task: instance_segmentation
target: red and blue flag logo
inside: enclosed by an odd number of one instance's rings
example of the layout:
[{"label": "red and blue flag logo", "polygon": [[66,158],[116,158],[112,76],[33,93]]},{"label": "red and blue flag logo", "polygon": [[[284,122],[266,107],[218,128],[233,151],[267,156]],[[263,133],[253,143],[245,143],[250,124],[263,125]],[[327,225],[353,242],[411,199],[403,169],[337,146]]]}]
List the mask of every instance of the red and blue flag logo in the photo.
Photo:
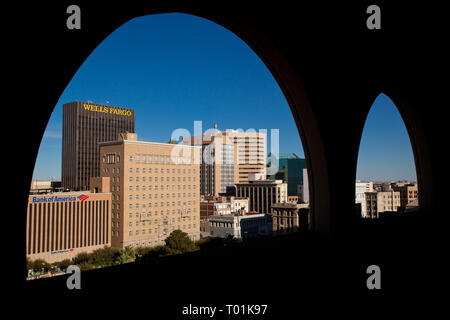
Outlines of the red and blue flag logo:
[{"label": "red and blue flag logo", "polygon": [[89,198],[89,196],[83,194],[79,196],[78,195],[78,199],[82,201],[82,202]]}]

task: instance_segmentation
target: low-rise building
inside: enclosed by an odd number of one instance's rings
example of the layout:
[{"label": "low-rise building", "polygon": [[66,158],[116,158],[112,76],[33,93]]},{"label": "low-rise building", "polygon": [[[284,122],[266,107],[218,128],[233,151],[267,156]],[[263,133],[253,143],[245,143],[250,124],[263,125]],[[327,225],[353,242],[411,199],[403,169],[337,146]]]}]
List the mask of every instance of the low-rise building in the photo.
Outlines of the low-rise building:
[{"label": "low-rise building", "polygon": [[414,183],[406,183],[398,182],[391,184],[391,186],[392,190],[400,192],[400,206],[404,208],[406,208],[409,204],[416,203],[417,201],[417,205],[418,207],[418,185]]},{"label": "low-rise building", "polygon": [[306,230],[310,229],[311,223],[311,218],[309,212],[310,212],[308,204],[286,203],[277,203],[272,206],[273,232],[278,234],[295,232],[301,230]]},{"label": "low-rise building", "polygon": [[240,213],[244,214],[249,211],[248,198],[244,198],[219,196],[201,196],[200,207],[200,218],[204,219],[212,215],[222,215],[236,213]]}]

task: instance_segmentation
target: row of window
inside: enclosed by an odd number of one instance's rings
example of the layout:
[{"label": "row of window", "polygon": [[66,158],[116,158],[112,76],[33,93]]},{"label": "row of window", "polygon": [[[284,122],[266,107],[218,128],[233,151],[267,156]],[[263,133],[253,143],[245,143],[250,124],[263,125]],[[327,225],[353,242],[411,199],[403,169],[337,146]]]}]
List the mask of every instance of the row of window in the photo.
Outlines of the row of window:
[{"label": "row of window", "polygon": [[[135,227],[145,227],[147,224],[148,226],[152,225],[152,221],[150,220],[146,221],[139,222],[137,220],[135,223]],[[155,225],[159,225],[160,223],[160,221],[156,220],[154,222]],[[119,227],[119,222],[116,222],[114,226],[113,224],[113,227]],[[133,227],[133,223],[131,222],[130,221],[128,226],[131,228]],[[192,224],[194,228],[196,227],[196,223]],[[172,223],[175,223],[175,221],[176,220],[172,219]],[[191,224],[188,224],[189,228],[191,228]],[[179,218],[178,217],[178,222],[180,222]]]},{"label": "row of window", "polygon": [[191,157],[171,156],[167,155],[163,155],[141,154],[130,154],[129,157],[129,161],[131,162],[135,161],[136,163],[159,164],[190,164],[191,162]]},{"label": "row of window", "polygon": [[[191,227],[192,226],[190,225],[183,225],[182,227],[180,226],[177,227],[177,229],[183,229],[181,230],[191,229]],[[146,229],[142,229],[144,230],[135,230],[135,235],[139,235],[140,233],[144,235],[146,234]],[[169,233],[167,229],[166,231],[159,232],[163,234],[163,235],[167,235]],[[158,234],[158,228],[155,228],[154,231],[155,234]],[[152,229],[148,229],[148,234],[152,234]],[[131,231],[129,231],[129,236],[133,236],[133,232]],[[175,226],[171,228],[172,231],[175,230]],[[196,229],[196,225],[193,225],[192,227]]]},{"label": "row of window", "polygon": [[[129,182],[134,182],[132,181],[139,182],[142,178],[142,182],[146,182],[147,178],[145,176],[141,177],[137,176],[133,178],[131,175],[129,178]],[[178,176],[177,178],[177,182],[182,182],[180,181],[186,182],[186,177],[182,177],[182,178]],[[154,182],[158,182],[158,178],[160,178],[160,181],[164,183],[164,177],[154,177]],[[171,177],[173,178],[171,180],[169,176],[165,180],[167,182],[171,182],[169,181],[176,182],[175,177]],[[148,182],[152,182],[152,177],[148,177]],[[191,177],[187,177],[187,182],[191,182]],[[192,177],[192,181],[195,182],[197,178],[193,177]]]},{"label": "row of window", "polygon": [[[136,200],[140,200],[140,198],[143,199],[141,200],[152,199],[152,194],[148,194],[146,197],[146,194],[142,194],[141,197],[139,194],[135,194],[134,199]],[[172,193],[172,198],[176,198],[174,197],[181,198],[186,198],[186,193],[176,193],[178,194]],[[158,194],[154,194],[153,197],[154,199],[158,199]],[[130,194],[129,196],[129,200],[133,200],[133,195]],[[164,199],[164,194],[160,194],[160,198],[163,199]],[[169,199],[170,199],[170,194],[166,194],[166,198]],[[189,192],[187,195],[188,198],[192,196],[191,195]],[[195,201],[192,202],[195,204]]]},{"label": "row of window", "polygon": [[[150,210],[148,213],[144,213],[140,214],[141,213],[135,213],[135,218],[138,219],[145,219],[146,217],[150,217],[152,216],[152,212]],[[189,221],[190,221],[192,217],[192,220],[195,220],[196,216],[195,215],[193,216],[186,216],[178,217],[177,219],[179,223],[180,221],[180,219]],[[120,213],[114,213],[113,211],[112,215],[112,219],[120,219]],[[133,213],[129,213],[129,219],[133,219]],[[154,213],[154,216],[158,216],[158,212],[156,210]],[[164,212],[163,210],[160,212],[161,216],[164,216]],[[172,214],[175,214],[175,210],[172,210]],[[170,214],[170,212],[168,209],[167,214]],[[182,210],[178,210],[179,214],[181,211]],[[172,220],[174,221],[174,217]]]},{"label": "row of window", "polygon": [[[136,203],[134,207],[136,208],[134,209],[138,209],[141,207],[143,210],[144,212],[146,204],[142,204]],[[154,208],[158,207],[158,203],[156,201],[153,205]],[[129,209],[133,209],[133,206],[130,202],[129,207]],[[150,208],[152,207],[152,203],[148,203],[148,208]],[[180,201],[178,201],[176,205],[181,206]],[[196,212],[196,207],[192,208],[193,212]],[[165,206],[164,205],[164,202],[161,202],[161,207]],[[167,202],[167,206],[170,207],[170,202]],[[172,202],[172,206],[175,206],[175,202]],[[191,209],[187,209],[187,212],[190,212]],[[183,206],[185,206],[185,202],[184,201]],[[179,208],[178,211],[180,210]]]},{"label": "row of window", "polygon": [[[142,191],[146,191],[147,187],[144,185],[143,184],[142,189],[140,185],[134,185],[136,186],[130,185],[129,186],[129,191]],[[182,185],[177,185],[177,188],[175,188],[175,184],[174,186],[173,184],[171,189],[173,190],[177,189],[178,190],[186,190],[186,185],[180,186]],[[166,190],[170,190],[170,185],[164,186],[165,185],[161,185],[160,188],[161,191]],[[187,185],[187,189],[190,190],[196,190],[196,185]],[[158,189],[158,185],[155,185],[154,188],[155,191],[159,190]],[[153,186],[149,185],[148,188],[149,191],[151,191]],[[134,190],[133,189],[134,186]]]},{"label": "row of window", "polygon": [[[160,173],[161,174],[167,173],[168,174],[172,173],[173,174],[177,173],[178,174],[187,174],[185,173],[191,174],[191,169],[168,169],[164,170],[164,168],[160,168],[162,169],[158,172],[158,168],[154,168],[154,173],[156,174]],[[135,172],[136,173],[141,173],[141,169],[144,174],[148,172],[150,175],[152,172],[152,168],[148,168],[142,167],[144,168],[138,168],[140,167],[134,168],[130,167],[129,169],[129,173],[133,173],[133,169]],[[196,169],[192,169],[192,173],[194,174],[196,173]]]}]

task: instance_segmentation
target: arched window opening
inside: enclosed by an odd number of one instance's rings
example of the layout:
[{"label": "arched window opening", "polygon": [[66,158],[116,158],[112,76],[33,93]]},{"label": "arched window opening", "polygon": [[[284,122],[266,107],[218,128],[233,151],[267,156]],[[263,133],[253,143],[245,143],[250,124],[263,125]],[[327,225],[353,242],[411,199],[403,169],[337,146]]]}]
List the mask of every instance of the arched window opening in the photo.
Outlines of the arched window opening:
[{"label": "arched window opening", "polygon": [[362,135],[358,157],[355,191],[355,201],[362,218],[370,219],[403,214],[417,210],[419,206],[419,195],[413,151],[411,147],[411,142],[403,120],[397,108],[391,99],[386,94],[380,94],[375,100],[368,114]]},{"label": "arched window opening", "polygon": [[[132,19],[116,30],[95,49],[76,73],[60,98],[48,123],[35,165],[27,215],[27,240],[30,277],[50,272],[59,272],[72,263],[86,269],[128,262],[147,256],[180,253],[196,250],[212,237],[241,239],[246,237],[271,236],[311,229],[310,196],[307,162],[297,127],[286,99],[269,70],[253,51],[238,37],[226,29],[206,19],[184,14],[161,14]],[[159,206],[166,210],[153,210]]]}]

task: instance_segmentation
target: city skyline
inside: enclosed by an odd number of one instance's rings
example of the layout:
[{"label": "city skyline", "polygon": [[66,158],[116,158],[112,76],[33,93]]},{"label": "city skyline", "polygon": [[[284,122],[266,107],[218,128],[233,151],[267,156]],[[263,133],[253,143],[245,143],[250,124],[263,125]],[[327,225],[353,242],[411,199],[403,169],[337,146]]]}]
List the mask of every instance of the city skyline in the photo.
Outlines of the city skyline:
[{"label": "city skyline", "polygon": [[[304,153],[295,123],[287,103],[279,87],[267,68],[251,49],[235,35],[217,24],[201,18],[182,14],[166,14],[136,18],[121,26],[102,42],[84,62],[60,97],[45,131],[36,162],[33,178],[39,180],[60,179],[61,169],[62,104],[76,100],[136,109],[136,131],[143,140],[168,143],[172,131],[177,128],[185,128],[193,132],[193,121],[203,121],[204,129],[212,128],[215,121],[221,129],[280,129],[280,153],[294,152],[304,159]],[[357,178],[363,180],[415,180],[415,172],[411,146],[403,123],[395,107],[387,96],[380,95],[375,101],[367,119],[363,134],[359,156]],[[379,142],[396,141],[388,147],[395,151],[392,157],[387,157],[380,147],[375,147]],[[270,138],[266,152],[270,153]],[[382,136],[378,134],[385,124]],[[382,165],[391,167],[389,172]],[[379,107],[382,113],[377,115]]]}]

